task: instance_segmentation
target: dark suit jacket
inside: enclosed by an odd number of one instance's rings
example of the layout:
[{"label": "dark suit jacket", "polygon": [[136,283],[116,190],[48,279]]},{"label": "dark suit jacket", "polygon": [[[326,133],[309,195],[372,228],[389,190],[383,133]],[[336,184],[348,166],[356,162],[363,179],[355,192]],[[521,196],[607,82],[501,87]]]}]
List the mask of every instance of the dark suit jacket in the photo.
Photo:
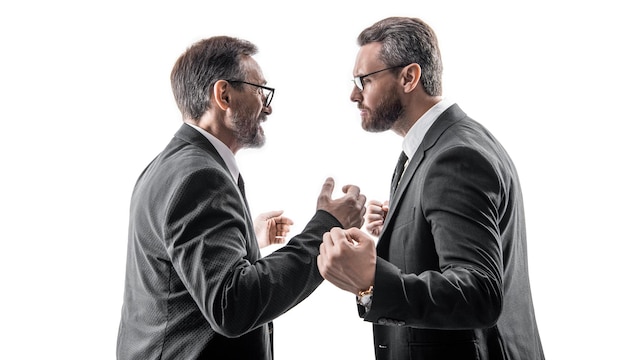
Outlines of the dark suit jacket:
[{"label": "dark suit jacket", "polygon": [[186,359],[272,359],[271,321],[306,298],[323,280],[317,269],[316,258],[323,233],[341,224],[327,212],[317,211],[302,233],[292,238],[288,244],[265,258],[261,258],[250,214],[224,162],[210,142],[202,134],[184,123],[169,144],[146,168],[137,181],[131,200],[125,291],[117,348],[117,359]]},{"label": "dark suit jacket", "polygon": [[543,359],[543,352],[535,319],[528,274],[525,223],[521,188],[513,163],[500,143],[482,126],[468,117],[457,105],[453,105],[435,121],[410,161],[391,201],[389,212],[377,245],[377,261],[372,308],[366,315],[359,309],[364,319],[373,323],[377,359],[514,359],[524,360]]}]

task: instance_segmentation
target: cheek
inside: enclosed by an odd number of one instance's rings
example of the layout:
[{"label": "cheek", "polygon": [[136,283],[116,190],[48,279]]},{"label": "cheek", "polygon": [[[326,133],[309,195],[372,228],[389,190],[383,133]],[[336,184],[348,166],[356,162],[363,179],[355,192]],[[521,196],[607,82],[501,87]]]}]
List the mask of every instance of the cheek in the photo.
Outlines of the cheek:
[{"label": "cheek", "polygon": [[243,112],[248,115],[249,118],[257,118],[261,112],[263,107],[261,102],[260,99],[256,98],[252,98],[252,99],[244,104],[242,104],[242,109],[241,107],[242,112]]},{"label": "cheek", "polygon": [[240,102],[233,105],[233,113],[239,118],[247,122],[251,122],[250,118],[251,119],[257,118],[261,110],[261,108],[259,104],[253,100],[245,102]]},{"label": "cheek", "polygon": [[365,104],[369,104],[370,106],[374,106],[379,104],[381,99],[384,95],[386,91],[390,90],[379,87],[377,83],[370,83],[368,87],[361,93],[362,102]]},{"label": "cheek", "polygon": [[379,107],[381,98],[376,94],[372,93],[368,93],[363,96],[362,97],[361,103],[363,107],[370,110]]}]

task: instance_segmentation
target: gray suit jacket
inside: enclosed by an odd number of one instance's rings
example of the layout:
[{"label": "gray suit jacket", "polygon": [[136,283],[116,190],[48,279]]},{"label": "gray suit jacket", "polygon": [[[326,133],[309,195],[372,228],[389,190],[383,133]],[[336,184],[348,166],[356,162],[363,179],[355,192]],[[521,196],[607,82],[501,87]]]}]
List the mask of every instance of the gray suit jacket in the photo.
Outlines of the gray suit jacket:
[{"label": "gray suit jacket", "polygon": [[482,126],[468,117],[457,105],[453,105],[436,120],[408,165],[390,204],[389,212],[377,245],[377,261],[372,308],[367,314],[359,309],[364,319],[373,323],[377,359],[515,359],[524,360],[543,359],[543,352],[535,319],[528,274],[525,222],[521,188],[513,163],[500,143]]},{"label": "gray suit jacket", "polygon": [[137,181],[131,200],[124,299],[117,348],[118,360],[183,359],[272,359],[271,321],[306,298],[323,280],[317,269],[316,258],[323,233],[341,224],[327,212],[317,211],[302,233],[292,238],[288,244],[265,258],[261,258],[250,213],[224,162],[210,142],[194,129],[184,123],[169,144],[146,168]]}]

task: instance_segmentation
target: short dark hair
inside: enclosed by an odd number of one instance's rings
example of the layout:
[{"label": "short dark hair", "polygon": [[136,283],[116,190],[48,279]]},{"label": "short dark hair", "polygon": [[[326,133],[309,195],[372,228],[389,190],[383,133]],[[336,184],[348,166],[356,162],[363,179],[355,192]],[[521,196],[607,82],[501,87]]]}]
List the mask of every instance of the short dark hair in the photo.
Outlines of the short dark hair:
[{"label": "short dark hair", "polygon": [[379,21],[362,31],[358,37],[357,42],[359,46],[375,42],[382,42],[380,58],[388,67],[418,63],[422,70],[421,81],[426,93],[432,96],[442,96],[442,75],[443,67],[437,37],[432,28],[420,19],[404,17],[390,17]]},{"label": "short dark hair", "polygon": [[[217,36],[198,41],[186,50],[177,60],[172,70],[170,78],[174,97],[184,119],[198,120],[210,106],[210,97],[214,84],[219,80],[236,79],[245,78],[245,70],[241,65],[242,56],[251,56],[257,53],[257,47],[249,41],[226,36]],[[234,88],[242,84],[233,83]]]}]

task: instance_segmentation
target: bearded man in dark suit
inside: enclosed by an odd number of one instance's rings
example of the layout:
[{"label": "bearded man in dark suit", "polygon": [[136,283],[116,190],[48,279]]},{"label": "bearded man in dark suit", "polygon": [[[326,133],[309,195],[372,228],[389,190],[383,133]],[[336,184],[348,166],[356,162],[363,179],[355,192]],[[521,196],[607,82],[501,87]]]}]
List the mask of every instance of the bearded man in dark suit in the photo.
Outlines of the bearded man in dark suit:
[{"label": "bearded man in dark suit", "polygon": [[[265,138],[261,125],[272,112],[271,101],[275,90],[268,87],[258,64],[252,56],[258,51],[254,44],[244,40],[222,36],[198,41],[179,57],[171,73],[173,92],[184,122],[169,144],[143,171],[136,184],[131,198],[125,289],[117,347],[118,360],[183,359],[241,359],[268,360],[273,358],[272,337],[272,321],[306,298],[323,280],[317,269],[316,257],[323,233],[334,227],[360,227],[363,223],[365,198],[357,186],[343,186],[345,195],[337,199],[332,198],[333,178],[326,179],[318,199],[316,212],[301,234],[294,237],[283,247],[262,258],[235,157],[239,149],[262,146]],[[277,214],[265,220],[263,236],[272,238],[283,234],[290,223]]]},{"label": "bearded man in dark suit", "polygon": [[359,50],[354,69],[355,86],[350,96],[360,109],[363,129],[374,132],[391,130],[403,137],[402,152],[393,176],[389,202],[370,201],[366,216],[366,230],[379,237],[376,245],[371,237],[358,229],[334,229],[325,235],[318,259],[318,266],[324,278],[357,296],[359,315],[373,324],[376,359],[475,359],[540,360],[544,356],[536,322],[529,280],[525,221],[521,187],[514,164],[504,148],[486,128],[466,115],[457,104],[441,96],[442,63],[436,36],[432,29],[420,19],[393,17],[379,21],[366,29],[358,37]]}]

